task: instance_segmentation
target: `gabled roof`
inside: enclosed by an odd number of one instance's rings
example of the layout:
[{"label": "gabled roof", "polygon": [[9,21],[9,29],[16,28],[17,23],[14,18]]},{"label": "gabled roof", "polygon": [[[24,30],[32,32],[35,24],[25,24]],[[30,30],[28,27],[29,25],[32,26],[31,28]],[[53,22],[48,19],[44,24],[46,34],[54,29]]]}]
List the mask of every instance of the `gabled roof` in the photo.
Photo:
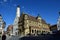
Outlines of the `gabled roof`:
[{"label": "gabled roof", "polygon": [[[21,17],[27,15],[28,16],[28,20],[30,20],[38,22],[40,21],[35,17],[27,14],[22,14]],[[46,23],[45,20],[41,19],[42,23]]]}]

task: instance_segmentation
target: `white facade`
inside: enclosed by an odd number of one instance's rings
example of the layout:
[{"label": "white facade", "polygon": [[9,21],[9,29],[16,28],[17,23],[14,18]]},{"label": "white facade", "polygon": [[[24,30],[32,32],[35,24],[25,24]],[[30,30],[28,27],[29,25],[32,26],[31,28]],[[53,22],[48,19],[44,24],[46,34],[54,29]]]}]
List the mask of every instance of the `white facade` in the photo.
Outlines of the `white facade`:
[{"label": "white facade", "polygon": [[16,15],[18,17],[20,17],[20,8],[21,7],[17,6],[17,10]]},{"label": "white facade", "polygon": [[13,26],[13,35],[18,35],[18,23],[20,15],[20,8],[21,7],[17,6],[17,10],[16,15]]},{"label": "white facade", "polygon": [[2,27],[4,26],[4,22],[1,15],[0,16],[0,33],[2,33],[3,35],[4,29],[6,27]]},{"label": "white facade", "polygon": [[60,14],[58,19],[57,26],[57,30],[60,30]]}]

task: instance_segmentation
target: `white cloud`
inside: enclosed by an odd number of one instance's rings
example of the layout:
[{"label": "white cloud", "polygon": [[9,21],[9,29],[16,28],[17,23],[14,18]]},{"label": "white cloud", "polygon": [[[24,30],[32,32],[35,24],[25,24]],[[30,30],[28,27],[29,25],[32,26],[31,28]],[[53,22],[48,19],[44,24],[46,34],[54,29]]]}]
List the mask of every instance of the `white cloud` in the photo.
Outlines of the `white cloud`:
[{"label": "white cloud", "polygon": [[7,2],[7,0],[2,0],[5,2]]},{"label": "white cloud", "polygon": [[0,4],[4,4],[2,3],[7,2],[7,0],[2,0],[4,1],[0,1]]}]

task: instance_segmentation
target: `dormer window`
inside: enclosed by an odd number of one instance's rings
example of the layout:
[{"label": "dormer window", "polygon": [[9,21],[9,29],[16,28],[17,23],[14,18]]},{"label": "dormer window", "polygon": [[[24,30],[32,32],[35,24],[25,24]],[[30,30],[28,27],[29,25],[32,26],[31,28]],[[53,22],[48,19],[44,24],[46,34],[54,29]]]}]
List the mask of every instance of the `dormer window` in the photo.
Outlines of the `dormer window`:
[{"label": "dormer window", "polygon": [[25,19],[29,18],[28,17],[28,15],[25,15]]}]

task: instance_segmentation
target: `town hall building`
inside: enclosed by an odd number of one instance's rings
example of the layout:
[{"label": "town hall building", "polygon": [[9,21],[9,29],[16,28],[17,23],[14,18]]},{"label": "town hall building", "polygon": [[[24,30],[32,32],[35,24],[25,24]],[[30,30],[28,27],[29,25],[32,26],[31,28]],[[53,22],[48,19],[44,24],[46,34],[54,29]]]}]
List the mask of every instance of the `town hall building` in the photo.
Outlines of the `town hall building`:
[{"label": "town hall building", "polygon": [[[49,29],[50,25],[46,23],[46,21],[45,20],[41,18],[41,16],[40,15],[37,15],[37,17],[32,16],[23,12],[22,13],[20,13],[20,6],[17,6],[17,12],[16,12],[16,17],[15,17],[14,24],[13,24],[13,34],[15,34],[15,35],[38,35],[38,34],[42,34],[43,33],[43,34],[46,34],[50,32],[50,29]],[[21,15],[20,14],[21,14]]]}]

